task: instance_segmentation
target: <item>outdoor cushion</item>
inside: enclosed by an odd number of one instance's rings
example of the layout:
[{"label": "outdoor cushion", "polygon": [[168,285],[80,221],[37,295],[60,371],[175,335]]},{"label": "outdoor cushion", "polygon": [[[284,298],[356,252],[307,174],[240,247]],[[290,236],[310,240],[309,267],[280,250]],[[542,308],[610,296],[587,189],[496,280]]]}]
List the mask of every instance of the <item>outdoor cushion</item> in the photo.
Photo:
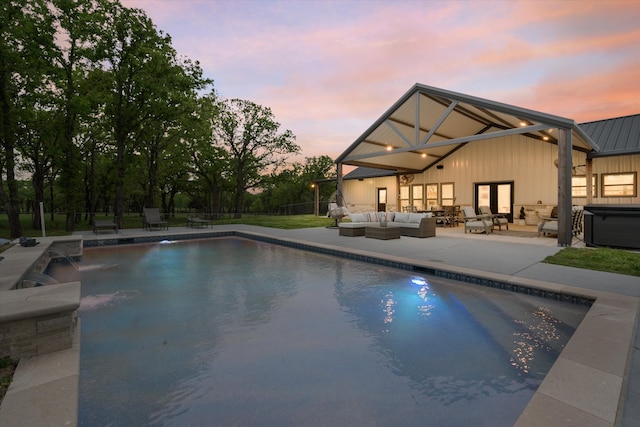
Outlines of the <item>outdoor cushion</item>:
[{"label": "outdoor cushion", "polygon": [[378,214],[375,212],[366,212],[365,215],[366,220],[370,222],[378,222]]},{"label": "outdoor cushion", "polygon": [[350,220],[353,222],[366,222],[365,215],[361,213],[353,213],[349,215]]},{"label": "outdoor cushion", "polygon": [[361,222],[341,222],[337,225],[341,228],[361,228],[365,226],[365,224]]},{"label": "outdoor cushion", "polygon": [[395,216],[395,212],[379,212],[377,213],[378,221],[385,221],[389,222],[393,221]]},{"label": "outdoor cushion", "polygon": [[397,212],[395,215],[394,222],[407,223],[409,220],[409,213],[403,213]]},{"label": "outdoor cushion", "polygon": [[424,216],[424,214],[416,213],[408,213],[409,217],[408,222],[411,223],[419,224],[422,219]]}]

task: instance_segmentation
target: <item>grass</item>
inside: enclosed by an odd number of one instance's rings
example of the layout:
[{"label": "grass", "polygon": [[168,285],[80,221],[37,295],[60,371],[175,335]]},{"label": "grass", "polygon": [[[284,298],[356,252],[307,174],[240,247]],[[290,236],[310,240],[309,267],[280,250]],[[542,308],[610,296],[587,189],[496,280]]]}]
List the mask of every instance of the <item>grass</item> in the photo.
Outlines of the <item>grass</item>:
[{"label": "grass", "polygon": [[243,215],[242,219],[222,219],[215,222],[217,224],[245,224],[284,229],[293,229],[315,227],[325,227],[335,224],[335,220],[327,217],[311,215],[272,216],[260,215]]},{"label": "grass", "polygon": [[14,361],[9,358],[10,357],[0,358],[0,402],[2,401],[8,389],[12,379],[15,370],[17,366],[17,362]]},{"label": "grass", "polygon": [[640,276],[640,253],[618,249],[604,248],[565,248],[552,256],[547,257],[543,262],[551,264],[606,272],[623,274],[633,276]]},{"label": "grass", "polygon": [[[334,220],[323,216],[307,215],[278,216],[270,215],[261,215],[245,214],[239,219],[225,217],[215,220],[214,224],[247,224],[274,228],[291,229],[313,227],[324,227],[334,224]],[[65,215],[55,215],[53,219],[46,215],[45,231],[47,236],[61,236],[69,234],[65,231]],[[31,228],[31,214],[21,214],[21,222],[24,236],[37,237],[42,235],[41,230]],[[131,214],[123,217],[123,229],[142,228],[142,217],[138,214]],[[0,238],[10,239],[7,216],[0,214]],[[174,217],[166,218],[170,226],[186,226],[187,214],[179,214]],[[93,228],[83,219],[80,223],[76,224],[76,231],[85,231]],[[109,216],[99,215],[95,219],[104,220],[113,218]]]}]

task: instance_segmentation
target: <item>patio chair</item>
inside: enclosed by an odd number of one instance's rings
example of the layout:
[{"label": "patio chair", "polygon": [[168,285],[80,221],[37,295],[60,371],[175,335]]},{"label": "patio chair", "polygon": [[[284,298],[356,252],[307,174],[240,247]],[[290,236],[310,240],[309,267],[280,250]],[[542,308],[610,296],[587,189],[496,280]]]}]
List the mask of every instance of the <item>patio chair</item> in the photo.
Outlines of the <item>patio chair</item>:
[{"label": "patio chair", "polygon": [[335,227],[337,227],[339,223],[342,218],[349,215],[350,213],[349,209],[345,206],[340,207],[337,203],[331,201],[328,205],[327,217],[335,219]]},{"label": "patio chair", "polygon": [[[558,228],[557,209],[555,217],[541,217],[541,221],[538,225],[538,236],[545,235],[558,234]],[[582,206],[574,206],[572,209],[572,218],[571,223],[573,236],[577,236],[583,232],[583,226],[584,210]]]},{"label": "patio chair", "polygon": [[444,212],[444,216],[443,225],[446,226],[457,227],[459,220],[459,206],[443,206]]},{"label": "patio chair", "polygon": [[187,217],[187,226],[190,227],[206,227],[213,226],[213,220],[203,219],[199,217]]},{"label": "patio chair", "polygon": [[493,224],[498,226],[500,231],[502,226],[504,225],[508,231],[509,228],[508,223],[508,218],[503,214],[494,214],[491,210],[489,206],[480,206],[478,207],[480,214],[489,216],[492,220]]},{"label": "patio chair", "polygon": [[158,208],[144,208],[143,228],[150,230],[154,227],[166,229],[168,230],[168,223],[162,219]]},{"label": "patio chair", "polygon": [[470,233],[474,231],[483,232],[487,234],[492,233],[493,227],[493,223],[489,217],[485,215],[476,215],[472,207],[466,206],[462,208],[464,227],[464,231],[466,234],[468,229]]}]

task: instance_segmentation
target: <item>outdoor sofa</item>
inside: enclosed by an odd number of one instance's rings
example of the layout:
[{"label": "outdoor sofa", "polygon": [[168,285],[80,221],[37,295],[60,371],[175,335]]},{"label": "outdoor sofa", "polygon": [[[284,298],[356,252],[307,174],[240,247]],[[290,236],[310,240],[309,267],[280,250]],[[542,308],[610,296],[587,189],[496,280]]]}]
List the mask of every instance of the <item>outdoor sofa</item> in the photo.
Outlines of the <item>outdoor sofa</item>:
[{"label": "outdoor sofa", "polygon": [[349,213],[350,222],[340,222],[338,225],[339,231],[339,235],[352,237],[357,236],[364,236],[366,226],[379,226],[386,221],[386,226],[391,227],[399,227],[401,230],[401,235],[406,236],[422,238],[435,237],[436,218],[432,217],[431,213],[411,213],[389,212],[366,212],[362,213]]}]

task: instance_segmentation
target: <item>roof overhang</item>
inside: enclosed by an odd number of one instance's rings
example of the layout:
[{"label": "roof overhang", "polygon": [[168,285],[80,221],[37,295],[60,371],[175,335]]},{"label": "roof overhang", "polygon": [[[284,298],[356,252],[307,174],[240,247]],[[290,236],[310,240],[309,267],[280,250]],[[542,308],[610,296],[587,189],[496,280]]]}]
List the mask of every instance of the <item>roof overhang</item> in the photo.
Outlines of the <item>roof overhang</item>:
[{"label": "roof overhang", "polygon": [[402,173],[414,173],[424,171],[466,144],[511,135],[523,135],[546,143],[557,144],[558,128],[571,131],[572,148],[588,153],[596,152],[600,149],[573,120],[540,112],[424,85],[416,84],[360,136],[335,162],[342,164],[392,170]]}]

